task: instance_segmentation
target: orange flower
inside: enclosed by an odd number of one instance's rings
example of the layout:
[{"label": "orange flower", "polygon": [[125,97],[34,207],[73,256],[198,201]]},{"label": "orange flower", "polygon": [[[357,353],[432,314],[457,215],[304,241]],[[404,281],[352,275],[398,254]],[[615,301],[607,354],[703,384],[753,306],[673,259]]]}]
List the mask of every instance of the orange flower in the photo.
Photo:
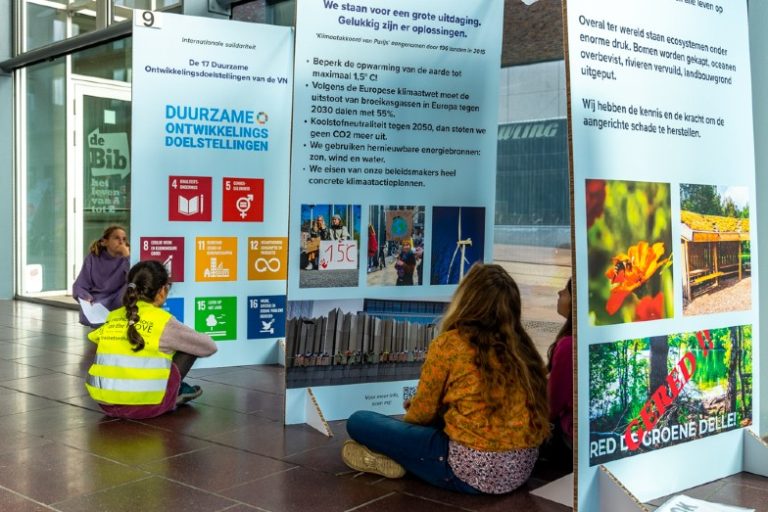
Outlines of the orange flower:
[{"label": "orange flower", "polygon": [[668,261],[670,257],[661,259],[664,253],[664,245],[661,241],[650,245],[644,241],[640,241],[637,245],[631,246],[625,254],[621,253],[612,258],[612,267],[604,274],[611,282],[611,294],[606,304],[606,311],[611,315],[615,314],[621,306],[628,295],[643,284]]},{"label": "orange flower", "polygon": [[635,321],[647,321],[660,319],[664,318],[663,306],[664,297],[662,291],[654,297],[648,296],[642,298],[637,304],[635,312]]}]

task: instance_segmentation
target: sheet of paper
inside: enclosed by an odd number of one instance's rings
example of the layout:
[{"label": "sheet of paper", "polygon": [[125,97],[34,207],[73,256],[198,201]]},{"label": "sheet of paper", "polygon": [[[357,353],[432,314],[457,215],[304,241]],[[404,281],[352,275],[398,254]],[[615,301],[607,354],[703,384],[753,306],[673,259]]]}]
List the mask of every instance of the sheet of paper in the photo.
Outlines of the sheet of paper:
[{"label": "sheet of paper", "polygon": [[688,510],[700,512],[755,512],[755,509],[739,507],[735,506],[713,503],[689,497],[685,495],[679,495],[670,499],[658,508],[656,512],[670,512],[678,510]]},{"label": "sheet of paper", "polygon": [[107,316],[109,314],[109,310],[104,306],[97,302],[92,304],[82,299],[78,299],[83,312],[88,321],[92,324],[102,324],[106,322]]}]

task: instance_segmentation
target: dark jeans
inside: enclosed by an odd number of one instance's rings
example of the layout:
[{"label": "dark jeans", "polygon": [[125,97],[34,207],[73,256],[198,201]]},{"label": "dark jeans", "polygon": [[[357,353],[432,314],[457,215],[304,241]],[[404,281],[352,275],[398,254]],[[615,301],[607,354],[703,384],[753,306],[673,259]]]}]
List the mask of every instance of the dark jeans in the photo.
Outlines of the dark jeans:
[{"label": "dark jeans", "polygon": [[181,378],[183,380],[191,369],[197,358],[197,356],[182,352],[176,351],[173,357],[173,363],[178,367]]},{"label": "dark jeans", "polygon": [[347,430],[351,438],[374,451],[385,455],[393,459],[417,477],[435,486],[459,492],[471,494],[481,494],[479,491],[456,477],[448,463],[448,437],[442,430],[434,427],[410,424],[381,414],[369,411],[357,411],[347,420]]}]

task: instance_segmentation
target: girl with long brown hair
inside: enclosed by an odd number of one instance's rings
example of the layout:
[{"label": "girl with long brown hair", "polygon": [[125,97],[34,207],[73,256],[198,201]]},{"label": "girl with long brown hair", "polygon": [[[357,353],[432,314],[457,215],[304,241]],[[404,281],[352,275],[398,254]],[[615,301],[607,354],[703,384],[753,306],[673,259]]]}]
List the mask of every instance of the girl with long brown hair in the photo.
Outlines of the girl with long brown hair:
[{"label": "girl with long brown hair", "polygon": [[347,430],[352,439],[345,443],[342,452],[343,461],[354,469],[394,478],[402,476],[407,471],[434,485],[466,493],[504,493],[512,491],[528,479],[537,457],[539,445],[549,436],[546,372],[543,361],[521,322],[521,297],[516,283],[501,266],[489,264],[475,264],[459,285],[440,325],[440,334],[431,342],[415,396],[404,404],[406,412],[403,422],[371,411],[358,411],[348,419]]}]

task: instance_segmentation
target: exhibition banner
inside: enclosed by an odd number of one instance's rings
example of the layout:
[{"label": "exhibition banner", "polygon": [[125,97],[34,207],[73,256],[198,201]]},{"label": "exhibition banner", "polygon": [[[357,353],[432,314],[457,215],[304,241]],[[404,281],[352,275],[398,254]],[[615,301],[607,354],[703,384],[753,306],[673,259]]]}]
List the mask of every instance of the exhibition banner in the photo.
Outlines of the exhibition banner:
[{"label": "exhibition banner", "polygon": [[135,249],[132,258],[161,260],[168,268],[173,284],[166,307],[175,317],[218,341],[218,352],[212,358],[199,360],[197,366],[222,366],[278,362],[278,342],[284,335],[286,301],[289,165],[290,148],[293,32],[288,28],[135,10],[133,37],[133,150],[131,240]]},{"label": "exhibition banner", "polygon": [[[372,0],[305,0],[297,4],[293,145],[292,149],[289,294],[286,360],[288,389],[287,422],[303,421],[293,411],[293,398],[311,386],[327,418],[345,418],[359,407],[391,414],[402,413],[403,383],[417,380],[425,349],[435,333],[435,323],[459,280],[474,262],[492,259],[501,33],[503,2],[496,0],[468,2],[437,0],[376,2]],[[355,390],[342,401],[325,396],[318,386],[342,386]]]},{"label": "exhibition banner", "polygon": [[671,0],[566,0],[567,70],[571,116],[578,374],[578,510],[598,510],[597,468],[601,463],[642,502],[740,471],[740,460],[731,456],[743,437],[739,429],[757,422],[752,395],[759,377],[757,305],[757,245],[754,240],[755,172],[746,1],[714,2]]}]

